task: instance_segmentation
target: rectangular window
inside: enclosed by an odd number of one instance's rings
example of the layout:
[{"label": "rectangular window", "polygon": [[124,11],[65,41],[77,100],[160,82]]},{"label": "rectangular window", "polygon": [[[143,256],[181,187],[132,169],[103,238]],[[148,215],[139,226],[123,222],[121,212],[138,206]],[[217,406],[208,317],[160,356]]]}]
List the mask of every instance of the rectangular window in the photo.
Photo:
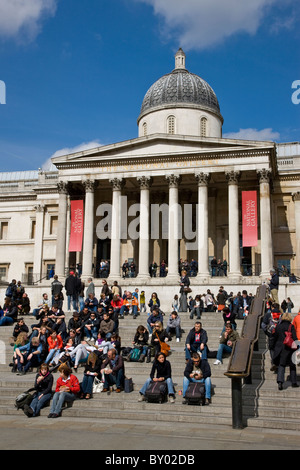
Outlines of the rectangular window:
[{"label": "rectangular window", "polygon": [[36,222],[37,221],[33,220],[31,222],[31,233],[30,237],[31,239],[35,239],[36,231]]},{"label": "rectangular window", "polygon": [[8,236],[8,222],[1,222],[0,237],[1,240],[7,240]]},{"label": "rectangular window", "polygon": [[287,207],[285,206],[278,206],[277,209],[277,226],[280,227],[286,227],[288,226],[287,217]]},{"label": "rectangular window", "polygon": [[0,266],[0,281],[6,281],[7,277],[7,267],[5,266]]},{"label": "rectangular window", "polygon": [[58,218],[58,216],[51,216],[50,221],[50,235],[57,235]]}]

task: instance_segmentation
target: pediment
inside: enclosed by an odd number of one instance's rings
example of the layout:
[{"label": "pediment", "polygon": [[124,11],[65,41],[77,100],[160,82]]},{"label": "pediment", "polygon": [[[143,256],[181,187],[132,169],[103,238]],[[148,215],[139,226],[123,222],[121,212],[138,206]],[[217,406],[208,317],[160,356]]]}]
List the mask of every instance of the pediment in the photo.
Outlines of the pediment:
[{"label": "pediment", "polygon": [[101,163],[125,162],[138,160],[165,159],[183,158],[195,155],[205,158],[214,158],[219,156],[239,154],[249,154],[263,150],[270,152],[274,147],[274,143],[270,142],[263,142],[227,139],[204,138],[189,136],[185,136],[162,134],[157,134],[99,147],[58,157],[52,159],[53,164],[59,169],[92,166]]}]

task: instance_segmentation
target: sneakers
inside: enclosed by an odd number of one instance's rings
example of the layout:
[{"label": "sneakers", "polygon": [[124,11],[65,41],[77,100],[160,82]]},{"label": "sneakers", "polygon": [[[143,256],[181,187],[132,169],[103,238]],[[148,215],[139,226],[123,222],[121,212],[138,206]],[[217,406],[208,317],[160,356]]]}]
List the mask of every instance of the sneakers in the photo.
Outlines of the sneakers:
[{"label": "sneakers", "polygon": [[221,361],[217,359],[214,363],[214,365],[219,365],[223,363]]},{"label": "sneakers", "polygon": [[169,402],[171,403],[175,403],[175,399],[173,395],[170,395],[169,398]]},{"label": "sneakers", "polygon": [[180,342],[180,338],[176,338],[176,342]]},{"label": "sneakers", "polygon": [[145,401],[145,396],[141,394],[140,395],[140,396],[138,400],[138,402],[141,402]]}]

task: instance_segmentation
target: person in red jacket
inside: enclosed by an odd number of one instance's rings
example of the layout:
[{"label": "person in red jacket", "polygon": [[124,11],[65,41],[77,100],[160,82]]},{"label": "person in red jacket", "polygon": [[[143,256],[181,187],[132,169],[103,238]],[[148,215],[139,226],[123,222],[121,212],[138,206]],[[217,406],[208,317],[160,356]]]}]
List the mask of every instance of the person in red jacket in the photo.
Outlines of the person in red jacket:
[{"label": "person in red jacket", "polygon": [[56,387],[51,406],[50,413],[47,418],[58,418],[61,414],[61,409],[65,401],[66,402],[73,402],[80,390],[80,385],[79,381],[76,376],[72,374],[72,370],[66,364],[62,364],[58,369],[60,376],[56,383]]},{"label": "person in red jacket", "polygon": [[297,339],[298,340],[300,341],[300,308],[298,312],[298,313],[294,318],[292,322],[293,325],[296,331]]},{"label": "person in red jacket", "polygon": [[45,363],[48,364],[56,354],[58,352],[63,348],[63,341],[61,337],[56,331],[52,331],[50,335],[47,340],[48,346],[48,354],[46,358]]}]

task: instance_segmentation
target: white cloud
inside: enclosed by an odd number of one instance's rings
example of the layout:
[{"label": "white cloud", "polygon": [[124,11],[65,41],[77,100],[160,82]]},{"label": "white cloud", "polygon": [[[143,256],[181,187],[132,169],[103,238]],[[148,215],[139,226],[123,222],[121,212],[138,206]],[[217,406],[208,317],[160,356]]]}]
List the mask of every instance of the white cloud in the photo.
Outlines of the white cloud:
[{"label": "white cloud", "polygon": [[264,141],[277,141],[280,139],[280,135],[278,132],[274,132],[272,128],[267,128],[260,130],[255,129],[251,128],[247,128],[249,129],[241,129],[237,132],[225,133],[223,135],[224,138],[233,139],[249,140]]},{"label": "white cloud", "polygon": [[104,144],[102,144],[97,140],[94,141],[91,141],[86,143],[82,143],[77,146],[68,148],[67,147],[56,151],[50,158],[46,160],[42,166],[42,170],[45,171],[54,171],[58,169],[53,165],[52,160],[53,158],[62,156],[87,150],[97,148]]},{"label": "white cloud", "polygon": [[166,38],[175,37],[181,47],[187,50],[192,49],[203,49],[212,46],[237,33],[244,32],[250,34],[255,34],[266,14],[269,7],[276,3],[284,4],[284,0],[251,0],[249,1],[232,0],[135,0],[146,3],[152,6],[155,14],[163,18],[162,33]]},{"label": "white cloud", "polygon": [[41,24],[42,20],[55,14],[57,5],[57,0],[0,0],[0,36],[7,38],[16,38],[23,41],[32,41],[39,33],[41,29]]}]

